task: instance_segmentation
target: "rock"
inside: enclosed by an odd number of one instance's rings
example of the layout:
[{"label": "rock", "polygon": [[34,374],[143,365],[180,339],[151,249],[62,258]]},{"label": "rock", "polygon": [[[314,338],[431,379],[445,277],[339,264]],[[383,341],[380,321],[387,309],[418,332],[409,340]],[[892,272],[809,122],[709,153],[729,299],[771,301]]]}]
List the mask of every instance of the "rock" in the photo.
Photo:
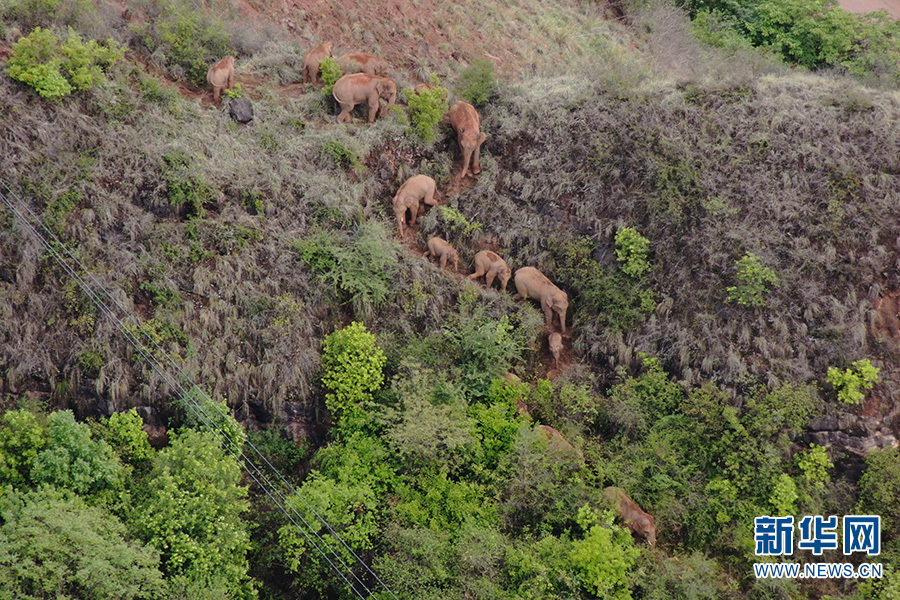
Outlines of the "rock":
[{"label": "rock", "polygon": [[253,118],[253,108],[251,102],[245,98],[232,98],[229,102],[229,114],[234,121],[241,123],[249,123]]}]

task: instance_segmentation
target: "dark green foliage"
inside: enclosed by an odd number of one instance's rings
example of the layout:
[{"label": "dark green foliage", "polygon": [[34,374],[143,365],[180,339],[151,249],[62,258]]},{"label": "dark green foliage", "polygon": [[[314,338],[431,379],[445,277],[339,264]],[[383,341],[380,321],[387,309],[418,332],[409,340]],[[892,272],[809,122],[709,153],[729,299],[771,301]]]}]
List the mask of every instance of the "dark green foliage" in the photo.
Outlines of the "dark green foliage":
[{"label": "dark green foliage", "polygon": [[465,100],[476,107],[480,107],[488,103],[496,94],[496,84],[494,78],[494,63],[484,57],[474,59],[469,67],[460,73],[456,86],[456,92]]},{"label": "dark green foliage", "polygon": [[167,67],[177,76],[182,76],[195,86],[205,86],[208,68],[225,56],[233,53],[230,38],[226,33],[221,22],[195,10],[193,6],[178,0],[153,0],[147,22],[137,28],[142,41],[150,52],[159,52],[164,56]]},{"label": "dark green foliage", "polygon": [[159,553],[128,538],[125,526],[112,514],[100,507],[92,507],[76,496],[50,488],[38,491],[0,495],[0,595],[6,598],[36,599],[53,598],[76,598],[88,600],[127,599],[153,599],[162,597],[166,587],[159,569]]},{"label": "dark green foliage", "polygon": [[147,433],[143,429],[143,421],[134,408],[126,412],[115,412],[107,418],[101,419],[95,430],[113,449],[121,461],[139,469],[143,469],[147,467],[154,455],[154,449],[149,445]]},{"label": "dark green foliage", "polygon": [[350,303],[357,311],[368,313],[389,300],[393,295],[389,283],[396,266],[396,247],[390,239],[385,228],[380,223],[370,222],[363,224],[349,237],[339,233],[323,232],[305,239],[297,240],[294,246],[309,269],[335,289],[342,301]]},{"label": "dark green foliage", "polygon": [[739,33],[753,44],[773,51],[787,61],[812,69],[837,67],[856,75],[897,75],[896,58],[900,53],[900,27],[883,12],[864,15],[854,14],[843,9],[836,0],[765,0],[758,2],[743,0],[688,0],[685,4],[690,8],[701,41],[726,48],[738,48],[741,44],[734,39],[734,33]]},{"label": "dark green foliage", "polygon": [[351,167],[358,171],[364,168],[360,161],[360,157],[358,153],[348,148],[341,142],[337,140],[331,140],[324,143],[321,148],[321,154],[326,157],[336,165],[341,168]]},{"label": "dark green foliage", "polygon": [[889,539],[897,539],[897,528],[900,523],[900,451],[896,448],[887,448],[881,450],[873,451],[866,459],[866,469],[859,483],[860,497],[860,507],[864,510],[860,514],[882,515],[882,533]]},{"label": "dark green foliage", "polygon": [[595,322],[601,326],[625,329],[655,308],[654,294],[643,282],[634,280],[618,270],[606,268],[593,258],[595,244],[587,237],[565,243],[557,252],[557,272],[564,289],[570,291],[570,311],[574,307],[576,324]]},{"label": "dark green foliage", "polygon": [[80,495],[93,495],[121,485],[123,473],[122,466],[112,449],[106,442],[93,439],[88,425],[75,422],[72,411],[59,411],[50,415],[48,419],[46,445],[35,457],[32,462],[30,480],[37,484],[44,483],[58,487],[69,489]]},{"label": "dark green foliage", "polygon": [[162,156],[166,166],[163,175],[168,185],[166,194],[170,204],[183,210],[186,217],[202,217],[204,213],[204,204],[213,199],[213,189],[198,176],[192,166],[192,158],[178,149]]}]

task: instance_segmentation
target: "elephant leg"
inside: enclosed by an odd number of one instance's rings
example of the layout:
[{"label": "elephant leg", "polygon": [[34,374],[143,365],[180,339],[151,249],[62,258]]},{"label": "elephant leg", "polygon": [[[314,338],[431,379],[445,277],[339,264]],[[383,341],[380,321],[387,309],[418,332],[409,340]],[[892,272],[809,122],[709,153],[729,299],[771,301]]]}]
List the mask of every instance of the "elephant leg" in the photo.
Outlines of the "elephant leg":
[{"label": "elephant leg", "polygon": [[480,163],[480,150],[481,144],[477,144],[473,152],[472,159],[472,165],[471,169],[474,176],[481,172]]},{"label": "elephant leg", "polygon": [[489,270],[486,275],[486,286],[490,289],[495,278],[496,274],[494,270]]},{"label": "elephant leg", "polygon": [[565,310],[561,310],[563,311],[556,311],[558,312],[561,328],[561,333],[565,334],[566,333],[566,329],[565,318],[566,320]]},{"label": "elephant leg", "polygon": [[468,149],[463,151],[463,161],[461,173],[461,177],[465,177],[471,163],[472,154],[472,150]]},{"label": "elephant leg", "polygon": [[435,189],[431,189],[424,195],[424,204],[430,206],[434,206],[437,204],[434,199],[435,193]]},{"label": "elephant leg", "polygon": [[356,105],[345,103],[339,102],[341,110],[337,118],[337,123],[345,123],[351,121],[350,113]]},{"label": "elephant leg", "polygon": [[480,270],[481,269],[476,269],[476,272],[466,277],[470,280],[474,280],[480,277],[485,274],[485,273]]},{"label": "elephant leg", "polygon": [[407,211],[411,214],[410,225],[414,227],[416,225],[418,216],[418,206],[413,207],[408,207],[404,212],[404,217]]},{"label": "elephant leg", "polygon": [[545,317],[546,328],[552,328],[552,323],[554,312],[551,306],[545,302],[541,302]]},{"label": "elephant leg", "polygon": [[381,107],[380,101],[376,95],[374,103],[370,97],[368,104],[369,104],[369,110],[368,123],[374,123],[378,115],[378,113]]}]

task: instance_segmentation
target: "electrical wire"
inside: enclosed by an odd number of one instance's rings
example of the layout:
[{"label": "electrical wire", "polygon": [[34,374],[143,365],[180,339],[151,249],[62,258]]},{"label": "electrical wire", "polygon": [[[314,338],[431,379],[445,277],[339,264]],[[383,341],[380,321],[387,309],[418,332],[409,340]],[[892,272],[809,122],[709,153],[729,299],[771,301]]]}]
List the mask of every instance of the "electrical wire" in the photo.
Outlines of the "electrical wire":
[{"label": "electrical wire", "polygon": [[[211,409],[221,419],[229,416],[225,410],[212,401],[203,389],[195,383],[142,325],[97,279],[51,230],[40,219],[23,200],[16,195],[4,181],[0,180],[5,192],[0,191],[0,199],[78,285],[97,308],[108,317],[156,374],[172,388],[184,405],[222,443],[223,447],[236,459],[254,482],[301,533],[348,587],[363,600],[373,593],[342,557],[296,509],[282,492],[243,449],[249,448],[276,477],[277,481],[304,504],[319,522],[349,553],[368,575],[395,600],[400,599],[342,538],[334,528],[248,439],[234,440],[206,410]],[[192,396],[191,391],[198,391],[205,407]],[[174,377],[161,362],[177,372],[178,378]],[[79,273],[79,269],[92,282],[91,286]],[[335,561],[318,545],[320,544],[331,554]],[[41,228],[50,236],[50,240],[41,233]],[[66,260],[63,254],[76,265],[77,269]],[[123,315],[124,319],[114,311],[113,306]],[[342,569],[350,573],[349,579]],[[366,592],[366,597],[357,586]]]}]

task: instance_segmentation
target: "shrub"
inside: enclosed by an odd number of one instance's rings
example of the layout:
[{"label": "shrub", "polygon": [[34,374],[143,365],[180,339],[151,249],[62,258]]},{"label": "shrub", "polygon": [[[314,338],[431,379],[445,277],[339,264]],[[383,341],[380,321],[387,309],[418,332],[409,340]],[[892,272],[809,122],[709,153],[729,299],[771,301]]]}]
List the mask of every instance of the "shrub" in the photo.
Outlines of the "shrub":
[{"label": "shrub", "polygon": [[396,268],[396,248],[382,225],[373,223],[368,223],[361,226],[350,240],[338,238],[336,234],[322,232],[310,238],[295,241],[294,247],[300,254],[301,258],[313,272],[336,290],[345,302],[349,302],[357,311],[368,312],[382,305],[392,297],[391,278]]},{"label": "shrub", "polygon": [[146,39],[153,50],[159,49],[163,52],[168,66],[175,66],[183,70],[188,81],[200,87],[206,84],[206,76],[209,66],[223,57],[233,53],[230,40],[221,23],[207,18],[201,13],[189,7],[178,7],[173,3],[162,4],[164,12],[153,31],[153,37]]},{"label": "shrub", "polygon": [[494,77],[494,63],[485,58],[478,58],[472,61],[471,65],[460,74],[456,86],[457,93],[474,106],[479,107],[490,101],[497,93]]},{"label": "shrub", "polygon": [[244,92],[243,87],[241,83],[236,83],[233,87],[225,90],[224,94],[227,98],[231,99],[244,98]]},{"label": "shrub", "polygon": [[333,57],[325,56],[320,63],[320,71],[322,80],[324,84],[321,92],[327,97],[331,97],[334,85],[344,74]]},{"label": "shrub", "polygon": [[445,88],[438,86],[438,78],[432,74],[432,82],[435,87],[423,91],[419,94],[413,93],[405,93],[409,109],[410,121],[409,131],[429,143],[435,140],[437,127],[449,107],[447,100],[448,92]]},{"label": "shrub", "polygon": [[637,278],[649,271],[651,267],[647,259],[647,251],[649,247],[649,240],[630,227],[623,227],[617,231],[615,238],[615,254],[621,265],[622,271],[632,277]]},{"label": "shrub", "polygon": [[852,362],[851,367],[842,371],[836,367],[830,367],[827,372],[826,379],[837,391],[839,400],[846,403],[859,404],[865,395],[859,389],[869,390],[878,382],[880,369],[872,365],[868,358]]},{"label": "shrub", "polygon": [[765,296],[769,293],[772,286],[778,285],[779,278],[775,271],[762,265],[759,258],[755,254],[748,252],[736,262],[738,286],[728,286],[727,291],[729,301],[734,301],[743,306],[765,306],[766,302]]},{"label": "shrub", "polygon": [[866,459],[866,469],[859,482],[860,514],[882,515],[884,522],[882,526],[882,532],[888,532],[893,539],[897,537],[897,528],[900,524],[900,451],[896,447],[872,451]]},{"label": "shrub", "polygon": [[365,168],[360,161],[360,157],[359,153],[345,146],[341,141],[335,140],[330,140],[323,143],[320,150],[321,155],[333,161],[335,165],[341,168],[351,167],[358,171]]},{"label": "shrub", "polygon": [[466,236],[482,228],[482,224],[475,221],[470,221],[457,209],[450,206],[442,205],[438,207],[440,216],[451,231],[460,236]]},{"label": "shrub", "polygon": [[22,38],[13,45],[13,49],[6,71],[10,78],[20,81],[32,87],[42,98],[59,98],[70,94],[75,90],[87,90],[105,80],[103,69],[123,58],[124,53],[114,41],[109,40],[102,46],[92,39],[86,43],[70,29],[68,38],[64,43],[51,31],[36,27],[29,36]]},{"label": "shrub", "polygon": [[354,322],[347,327],[326,336],[323,345],[322,364],[324,372],[321,382],[331,391],[326,394],[326,405],[331,413],[337,417],[363,411],[364,405],[370,399],[373,392],[380,388],[384,378],[382,370],[386,361],[383,351],[377,346],[375,336],[368,332],[362,323]]}]

